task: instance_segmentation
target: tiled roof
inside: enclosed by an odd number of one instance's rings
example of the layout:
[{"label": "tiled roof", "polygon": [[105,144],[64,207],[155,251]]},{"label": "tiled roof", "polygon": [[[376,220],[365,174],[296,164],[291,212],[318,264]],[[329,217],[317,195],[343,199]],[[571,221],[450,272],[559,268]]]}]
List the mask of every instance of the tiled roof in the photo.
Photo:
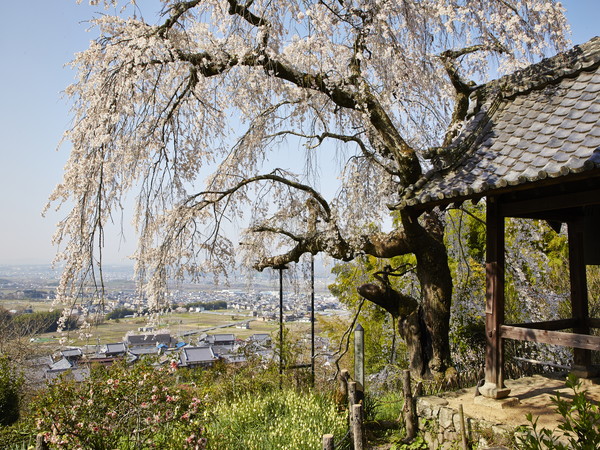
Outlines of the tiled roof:
[{"label": "tiled roof", "polygon": [[191,347],[187,348],[184,348],[182,352],[181,359],[183,365],[198,363],[203,363],[212,362],[217,359],[214,354],[212,348],[208,347]]},{"label": "tiled roof", "polygon": [[157,343],[161,343],[170,344],[172,340],[170,334],[143,334],[139,335],[129,335],[126,337],[128,345],[153,345]]},{"label": "tiled roof", "polygon": [[55,362],[50,366],[49,370],[52,371],[62,371],[70,369],[74,366],[73,365],[70,361],[63,357],[59,360]]},{"label": "tiled roof", "polygon": [[124,343],[120,342],[121,343],[112,343],[106,344],[106,354],[120,353],[124,353],[126,352],[126,348]]},{"label": "tiled roof", "polygon": [[416,183],[402,193],[398,208],[419,205],[446,204],[470,198],[479,198],[495,190],[581,172],[600,167],[600,38],[596,37],[587,43],[510,75],[488,83],[479,94],[484,94],[484,103],[466,124],[455,142],[438,157],[438,167],[428,172]]},{"label": "tiled roof", "polygon": [[61,355],[66,358],[82,356],[83,354],[80,348],[75,348],[71,349],[61,350]]}]

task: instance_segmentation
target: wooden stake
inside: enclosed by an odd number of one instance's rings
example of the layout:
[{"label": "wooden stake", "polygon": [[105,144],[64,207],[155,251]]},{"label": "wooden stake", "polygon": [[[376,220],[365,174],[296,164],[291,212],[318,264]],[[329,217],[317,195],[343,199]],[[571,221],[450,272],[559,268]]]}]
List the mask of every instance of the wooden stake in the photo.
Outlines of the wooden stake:
[{"label": "wooden stake", "polygon": [[417,433],[416,418],[416,413],[411,388],[411,381],[410,370],[404,370],[403,373],[404,410],[405,417],[406,435],[407,440],[411,440],[414,439]]},{"label": "wooden stake", "polygon": [[42,434],[38,434],[36,437],[36,443],[35,450],[48,450],[49,448],[44,439],[44,437]]},{"label": "wooden stake", "polygon": [[465,423],[464,413],[462,404],[459,405],[460,424],[461,428],[462,440],[463,450],[468,450],[468,442]]},{"label": "wooden stake", "polygon": [[348,385],[347,385],[349,377],[349,371],[345,369],[344,369],[340,371],[339,380],[339,386],[342,398],[341,400],[344,404],[347,400],[348,392]]},{"label": "wooden stake", "polygon": [[353,434],[354,450],[363,450],[365,447],[365,436],[363,426],[363,414],[362,410],[363,408],[362,404],[354,404],[352,407],[352,428]]},{"label": "wooden stake", "polygon": [[334,450],[334,436],[331,434],[327,434],[323,435],[323,450]]}]

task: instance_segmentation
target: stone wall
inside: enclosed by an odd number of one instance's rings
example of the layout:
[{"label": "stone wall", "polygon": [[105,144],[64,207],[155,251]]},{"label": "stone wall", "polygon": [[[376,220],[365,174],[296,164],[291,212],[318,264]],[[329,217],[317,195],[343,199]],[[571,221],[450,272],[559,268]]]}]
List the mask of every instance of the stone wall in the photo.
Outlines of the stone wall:
[{"label": "stone wall", "polygon": [[[420,429],[430,449],[450,450],[451,449],[462,449],[461,418],[459,411],[452,408],[446,399],[436,396],[418,397],[416,406]],[[471,448],[484,449],[496,444],[495,448],[507,448],[506,445],[514,440],[513,435],[514,430],[501,424],[490,422],[480,419],[475,419],[464,416],[465,426],[469,443],[474,444]]]}]

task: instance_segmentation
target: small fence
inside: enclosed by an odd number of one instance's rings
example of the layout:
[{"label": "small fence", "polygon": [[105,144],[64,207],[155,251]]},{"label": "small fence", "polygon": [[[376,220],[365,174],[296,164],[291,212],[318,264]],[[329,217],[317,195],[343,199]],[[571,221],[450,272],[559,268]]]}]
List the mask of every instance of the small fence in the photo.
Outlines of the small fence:
[{"label": "small fence", "polygon": [[355,450],[363,450],[366,445],[366,440],[364,426],[364,414],[363,407],[364,393],[363,386],[358,382],[351,379],[348,370],[341,370],[339,377],[339,390],[342,398],[342,402],[347,402],[348,406],[348,419],[349,429],[347,434],[337,443],[334,442],[334,437],[331,433],[323,435],[323,450],[333,450],[345,446],[349,438]]},{"label": "small fence", "polygon": [[[323,450],[333,450],[343,448],[352,448],[356,450],[364,450],[366,446],[366,436],[365,432],[363,403],[364,399],[364,392],[362,384],[351,379],[348,370],[341,370],[339,377],[339,389],[342,399],[348,406],[348,433],[337,442],[334,442],[334,436],[330,434],[323,435]],[[416,437],[418,430],[418,420],[416,406],[416,396],[413,395],[411,375],[409,370],[402,370],[402,386],[404,401],[402,414],[406,432],[405,441],[410,442]],[[462,448],[467,449],[467,438],[465,426],[464,415],[461,408],[460,412],[462,441]],[[422,389],[422,382],[418,382],[416,388],[417,396]]]}]

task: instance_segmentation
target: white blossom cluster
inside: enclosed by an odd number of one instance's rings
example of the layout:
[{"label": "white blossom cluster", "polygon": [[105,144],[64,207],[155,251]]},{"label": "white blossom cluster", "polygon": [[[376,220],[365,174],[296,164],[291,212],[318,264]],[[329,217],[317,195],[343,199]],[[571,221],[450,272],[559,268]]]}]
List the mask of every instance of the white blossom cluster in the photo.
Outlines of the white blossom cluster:
[{"label": "white blossom cluster", "polygon": [[[127,192],[138,196],[135,224],[140,237],[135,258],[149,298],[160,304],[168,278],[214,272],[224,273],[238,259],[234,242],[223,233],[224,222],[270,230],[244,234],[247,261],[289,250],[307,231],[307,222],[323,233],[321,251],[332,252],[342,239],[353,247],[368,224],[381,222],[388,201],[405,181],[398,174],[398,149],[389,147],[390,140],[402,138],[412,152],[439,144],[449,124],[455,95],[439,56],[442,52],[478,45],[482,51],[466,53],[458,62],[462,78],[485,82],[491,63],[507,71],[564,46],[565,17],[560,3],[542,0],[483,1],[477,0],[256,0],[248,3],[231,0],[176,1],[162,0],[163,11],[154,24],[135,17],[101,15],[92,22],[99,34],[87,50],[76,55],[71,65],[78,71],[78,80],[65,91],[72,102],[72,125],[63,140],[73,145],[63,178],[49,202],[72,208],[59,226],[54,240],[63,247],[58,259],[66,262],[60,293],[63,298],[76,296],[91,281],[99,279],[105,226],[119,215]],[[320,177],[298,167],[273,167],[270,159],[273,149],[296,143],[305,160],[320,151],[322,161],[332,160],[322,177],[339,182],[337,193],[319,202],[311,214],[305,205],[315,199]],[[373,111],[390,120],[390,126],[378,124]],[[104,1],[113,8],[117,1]]]}]

